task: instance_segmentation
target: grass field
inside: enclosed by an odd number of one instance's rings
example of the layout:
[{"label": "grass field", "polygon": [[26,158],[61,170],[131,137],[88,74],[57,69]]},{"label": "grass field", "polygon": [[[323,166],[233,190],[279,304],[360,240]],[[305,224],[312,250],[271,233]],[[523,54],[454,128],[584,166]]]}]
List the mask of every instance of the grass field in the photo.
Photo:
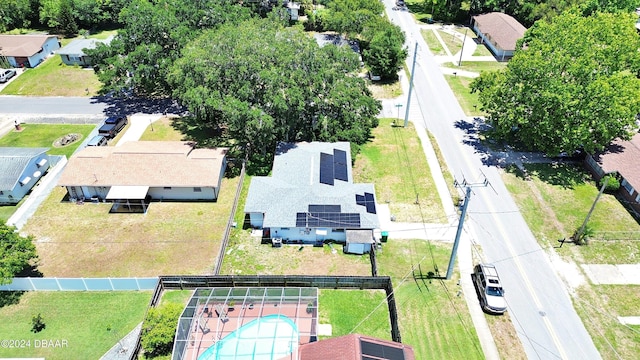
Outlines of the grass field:
[{"label": "grass field", "polygon": [[[26,357],[56,360],[77,359],[98,359],[143,320],[147,305],[151,296],[151,292],[53,292],[42,291],[24,293],[15,304],[0,307],[0,316],[3,320],[0,324],[0,339],[25,340],[18,343],[26,347],[12,349],[2,346],[0,350],[0,357],[19,358]],[[32,317],[40,313],[46,326],[43,331],[32,333]],[[60,347],[42,347],[43,340],[59,341]],[[6,298],[10,293],[2,292],[2,297]]]},{"label": "grass field", "polygon": [[375,183],[377,201],[381,203],[388,203],[392,214],[396,215],[397,221],[412,222],[445,222],[446,218],[437,192],[419,139],[416,134],[413,124],[409,123],[407,129],[400,126],[392,126],[394,119],[380,119],[380,125],[373,132],[373,138],[371,142],[364,145],[361,152],[356,158],[353,170],[354,183]]},{"label": "grass field", "polygon": [[478,101],[479,93],[470,93],[470,85],[473,80],[474,79],[461,76],[445,75],[444,76],[456,97],[460,105],[467,116],[484,116],[485,114],[483,111],[479,110],[480,106],[479,99]]},{"label": "grass field", "polygon": [[421,32],[422,36],[433,55],[438,56],[443,56],[447,54],[444,48],[438,39],[433,31],[428,29],[422,29]]},{"label": "grass field", "polygon": [[172,124],[175,120],[168,117],[164,117],[154,122],[149,126],[147,128],[140,138],[141,141],[147,141],[151,140],[160,141],[179,141],[184,140],[184,135],[175,129]]},{"label": "grass field", "polygon": [[403,94],[400,82],[399,80],[391,81],[381,81],[373,82],[367,80],[367,86],[372,93],[372,96],[377,99],[392,99],[400,96]]},{"label": "grass field", "polygon": [[462,39],[461,39],[454,35],[442,30],[436,30],[440,36],[440,37],[452,55],[454,55],[459,52],[462,48]]},{"label": "grass field", "polygon": [[490,71],[501,70],[507,67],[506,63],[503,63],[495,61],[463,61],[461,66],[454,68],[458,70],[463,70],[467,71],[480,73],[484,71]]},{"label": "grass field", "polygon": [[[23,130],[18,132],[14,130],[8,133],[0,139],[0,147],[42,147],[51,148],[46,152],[50,155],[66,155],[68,159],[78,147],[96,126],[92,125],[45,124],[21,124]],[[67,146],[61,147],[54,147],[54,142],[64,136],[71,133],[82,134],[81,138],[77,141]]]},{"label": "grass field", "polygon": [[92,68],[86,69],[75,66],[68,66],[63,64],[59,55],[54,55],[35,68],[27,69],[19,76],[1,91],[0,95],[55,96],[95,96],[102,86]]},{"label": "grass field", "polygon": [[[332,337],[334,337],[356,333],[383,339],[391,340],[390,325],[389,315],[385,292],[382,290],[340,290],[320,289],[318,302],[319,310],[319,324],[332,324]],[[345,316],[345,309],[348,309],[348,316]]]}]

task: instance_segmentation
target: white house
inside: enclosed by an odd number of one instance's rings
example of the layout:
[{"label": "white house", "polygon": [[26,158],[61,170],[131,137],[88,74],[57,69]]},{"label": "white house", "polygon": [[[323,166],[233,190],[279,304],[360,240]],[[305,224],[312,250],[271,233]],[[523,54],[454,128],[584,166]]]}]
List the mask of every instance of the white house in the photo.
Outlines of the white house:
[{"label": "white house", "polygon": [[252,227],[263,229],[263,241],[322,245],[324,241],[333,241],[346,244],[351,236],[353,241],[365,245],[356,247],[364,252],[369,252],[373,241],[373,230],[379,228],[379,221],[376,211],[374,184],[353,184],[352,178],[350,144],[346,142],[328,143],[312,142],[310,143],[280,143],[277,147],[271,176],[257,176],[252,178],[244,210]]},{"label": "white house", "polygon": [[487,46],[498,60],[502,61],[507,60],[514,55],[516,48],[516,44],[519,39],[523,37],[527,29],[514,18],[507,14],[495,12],[474,16],[472,17],[472,28],[479,38],[481,42]]},{"label": "white house", "polygon": [[5,56],[12,67],[34,67],[42,62],[56,50],[60,48],[60,44],[56,35],[0,35],[0,56]]},{"label": "white house", "polygon": [[7,147],[0,147],[0,204],[18,204],[44,174],[49,167],[49,156],[46,154],[47,148],[29,148]]},{"label": "white house", "polygon": [[83,149],[71,157],[57,184],[66,188],[71,199],[94,199],[116,201],[145,202],[152,199],[167,200],[195,200],[214,201],[218,198],[221,183],[226,167],[226,158],[227,148],[205,149],[197,149],[193,142],[171,141],[129,141],[118,147],[104,146],[91,146]]},{"label": "white house", "polygon": [[113,40],[113,36],[103,40],[97,39],[76,39],[56,52],[61,56],[62,62],[67,65],[92,66],[91,59],[84,52],[85,49],[95,49],[100,42],[107,45]]}]

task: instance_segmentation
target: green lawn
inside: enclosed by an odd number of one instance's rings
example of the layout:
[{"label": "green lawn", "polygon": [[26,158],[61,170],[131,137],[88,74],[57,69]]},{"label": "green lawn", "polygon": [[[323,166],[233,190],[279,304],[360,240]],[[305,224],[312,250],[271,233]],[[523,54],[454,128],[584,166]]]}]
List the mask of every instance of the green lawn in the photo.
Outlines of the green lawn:
[{"label": "green lawn", "polygon": [[[46,147],[51,149],[47,153],[50,155],[66,155],[68,159],[78,147],[91,132],[95,127],[95,125],[81,125],[59,124],[21,124],[23,131],[17,131],[13,130],[0,139],[0,147]],[[68,134],[81,134],[81,138],[77,141],[69,145],[61,147],[55,147],[53,142]]]},{"label": "green lawn", "polygon": [[462,66],[456,67],[451,67],[457,70],[461,70],[473,72],[480,73],[484,71],[492,71],[505,69],[504,68],[508,65],[505,63],[494,61],[463,61]]},{"label": "green lawn", "polygon": [[185,139],[184,135],[173,127],[172,125],[175,120],[167,117],[163,117],[149,125],[145,131],[142,135],[140,139],[142,141],[147,141],[151,140],[156,141],[180,141]]},{"label": "green lawn", "polygon": [[473,56],[493,56],[493,55],[490,50],[486,46],[482,44],[478,44],[475,51],[474,50]]},{"label": "green lawn", "polygon": [[420,0],[406,0],[405,3],[412,15],[418,23],[427,24],[432,17],[431,12],[431,7],[427,6],[424,1]]},{"label": "green lawn", "polygon": [[[151,296],[151,292],[54,292],[41,291],[37,292],[26,292],[19,298],[19,302],[1,307],[0,316],[3,320],[0,324],[0,339],[23,340],[24,348],[0,348],[0,357],[39,357],[53,360],[58,359],[98,359],[138,324],[142,321]],[[37,333],[32,332],[32,317],[40,313],[46,325],[45,329]],[[43,340],[59,341],[60,347],[54,348],[41,346]],[[3,301],[10,293],[2,291]]]},{"label": "green lawn", "polygon": [[444,76],[456,97],[460,105],[467,116],[485,116],[484,112],[480,110],[479,93],[471,93],[470,89],[470,85],[473,80],[474,79],[462,76],[444,75]]},{"label": "green lawn", "polygon": [[462,39],[461,39],[454,35],[442,30],[436,30],[439,34],[445,45],[448,49],[452,55],[454,55],[459,52],[462,48]]},{"label": "green lawn", "polygon": [[59,55],[54,55],[46,60],[41,64],[34,68],[26,70],[0,92],[0,95],[18,95],[41,96],[92,96],[96,95],[101,86],[96,75],[92,69],[85,69],[75,66],[68,66],[63,64]]},{"label": "green lawn", "polygon": [[[389,204],[392,214],[396,215],[397,221],[420,222],[444,222],[446,218],[427,163],[422,146],[411,122],[406,129],[401,126],[392,126],[394,119],[380,119],[380,125],[373,132],[373,140],[362,147],[361,153],[357,156],[353,170],[354,182],[359,183],[375,183],[377,202]],[[396,120],[398,124],[403,123]]]},{"label": "green lawn", "polygon": [[447,55],[447,54],[443,46],[438,39],[435,34],[432,30],[422,29],[421,33],[426,43],[433,55],[438,56],[443,55]]},{"label": "green lawn", "polygon": [[[356,333],[383,339],[391,340],[389,313],[385,293],[383,290],[372,291],[366,290],[340,290],[320,289],[318,302],[319,310],[319,323],[332,325],[332,337],[334,337]],[[348,313],[345,313],[345,309],[348,309]]]}]

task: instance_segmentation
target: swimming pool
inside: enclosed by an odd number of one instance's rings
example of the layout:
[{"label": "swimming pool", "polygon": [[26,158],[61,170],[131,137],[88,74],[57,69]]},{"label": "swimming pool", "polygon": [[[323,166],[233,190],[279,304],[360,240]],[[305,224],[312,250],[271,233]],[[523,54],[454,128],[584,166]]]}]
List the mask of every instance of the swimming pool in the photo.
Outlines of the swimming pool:
[{"label": "swimming pool", "polygon": [[283,315],[275,314],[265,316],[252,321],[239,328],[216,343],[199,356],[197,360],[248,360],[252,359],[259,360],[275,360],[289,355],[298,349],[299,338],[299,334],[297,326],[291,319]]}]

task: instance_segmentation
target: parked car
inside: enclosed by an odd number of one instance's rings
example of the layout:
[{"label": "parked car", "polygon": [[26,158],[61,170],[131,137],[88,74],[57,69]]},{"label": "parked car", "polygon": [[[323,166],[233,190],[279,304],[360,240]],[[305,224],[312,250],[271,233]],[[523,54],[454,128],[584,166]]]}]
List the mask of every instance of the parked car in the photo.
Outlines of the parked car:
[{"label": "parked car", "polygon": [[127,125],[128,121],[126,116],[114,116],[106,119],[103,125],[99,129],[97,134],[102,135],[109,139],[113,138]]},{"label": "parked car", "polygon": [[16,75],[16,70],[12,69],[4,69],[0,70],[0,83],[4,83],[6,82]]},{"label": "parked car", "polygon": [[504,289],[503,289],[496,269],[493,264],[481,264],[476,265],[474,268],[473,279],[480,298],[480,303],[483,309],[489,313],[500,314],[504,313],[507,310],[506,301],[504,297]]},{"label": "parked car", "polygon": [[107,146],[108,144],[107,138],[105,136],[101,135],[95,135],[87,144],[87,146]]}]

